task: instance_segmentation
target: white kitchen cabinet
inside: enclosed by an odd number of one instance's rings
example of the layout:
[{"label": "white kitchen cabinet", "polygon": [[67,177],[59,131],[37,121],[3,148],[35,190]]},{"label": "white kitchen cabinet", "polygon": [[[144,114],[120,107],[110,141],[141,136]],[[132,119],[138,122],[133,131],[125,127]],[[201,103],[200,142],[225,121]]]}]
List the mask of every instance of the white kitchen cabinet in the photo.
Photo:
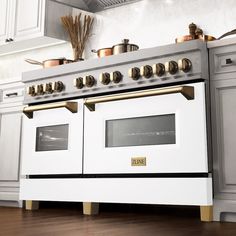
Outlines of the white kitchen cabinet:
[{"label": "white kitchen cabinet", "polygon": [[235,157],[236,149],[235,143],[236,137],[236,124],[235,120],[236,112],[236,63],[235,65],[236,57],[236,40],[234,39],[221,40],[223,41],[209,43],[210,51],[209,49],[211,85],[211,110],[212,132],[213,160],[214,197],[213,211],[214,221],[227,221],[236,222],[236,170],[235,172],[236,161]]},{"label": "white kitchen cabinet", "polygon": [[17,181],[18,179],[19,154],[20,147],[21,121],[21,111],[18,109],[14,108],[8,109],[3,109],[2,111],[0,110],[1,121],[0,140],[0,151],[1,149],[0,161],[1,165],[0,166],[0,180],[3,181]]},{"label": "white kitchen cabinet", "polygon": [[12,38],[16,41],[22,40],[39,36],[43,30],[43,26],[45,6],[45,1],[41,0],[12,0],[13,2],[12,10],[15,12],[15,17],[12,19],[14,20],[11,25],[12,28],[11,31]]},{"label": "white kitchen cabinet", "polygon": [[73,8],[50,0],[1,0],[0,17],[0,55],[4,55],[12,53],[26,50],[65,42],[68,38],[67,34],[63,27],[61,23],[61,16],[73,14],[72,13]]},{"label": "white kitchen cabinet", "polygon": [[9,21],[10,15],[9,17],[10,11],[10,2],[12,1],[6,0],[1,0],[0,15],[0,44],[5,43],[5,41],[8,37]]},{"label": "white kitchen cabinet", "polygon": [[0,84],[0,205],[11,206],[21,206],[23,201],[19,201],[19,187],[20,153],[21,131],[22,111],[23,107],[22,103],[23,97],[23,84],[20,82],[12,82],[6,81]]}]

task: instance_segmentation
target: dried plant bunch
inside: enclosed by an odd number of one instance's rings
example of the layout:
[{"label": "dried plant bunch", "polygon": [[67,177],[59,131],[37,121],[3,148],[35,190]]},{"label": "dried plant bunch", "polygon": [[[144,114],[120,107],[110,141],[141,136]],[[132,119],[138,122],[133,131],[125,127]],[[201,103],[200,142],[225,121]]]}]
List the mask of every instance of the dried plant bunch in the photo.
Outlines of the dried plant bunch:
[{"label": "dried plant bunch", "polygon": [[64,27],[68,33],[73,50],[74,54],[74,60],[78,60],[82,58],[83,53],[87,42],[91,32],[92,27],[94,20],[94,18],[89,15],[84,15],[82,18],[82,13],[79,14],[74,17],[71,15],[61,17],[61,20]]}]

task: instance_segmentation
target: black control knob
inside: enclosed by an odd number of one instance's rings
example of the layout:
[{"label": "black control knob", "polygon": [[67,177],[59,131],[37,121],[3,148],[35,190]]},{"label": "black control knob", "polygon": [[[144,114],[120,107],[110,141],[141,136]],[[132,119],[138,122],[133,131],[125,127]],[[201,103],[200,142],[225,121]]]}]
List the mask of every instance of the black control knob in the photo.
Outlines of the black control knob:
[{"label": "black control knob", "polygon": [[144,65],[146,66],[143,66],[140,68],[140,72],[141,76],[145,77],[146,78],[150,78],[153,74],[153,70],[151,66],[149,65]]},{"label": "black control knob", "polygon": [[52,83],[46,83],[45,86],[44,90],[46,94],[47,93],[53,93],[53,88]]},{"label": "black control knob", "polygon": [[165,73],[165,68],[164,64],[160,63],[156,63],[158,64],[154,64],[153,67],[153,73],[157,75],[159,77],[163,76]]},{"label": "black control knob", "polygon": [[179,69],[186,73],[190,71],[192,68],[192,63],[189,59],[185,58],[184,58],[178,61],[178,63]]},{"label": "black control knob", "polygon": [[64,84],[60,81],[58,81],[54,83],[54,90],[57,92],[61,92],[64,88]]},{"label": "black control knob", "polygon": [[44,89],[43,84],[39,84],[41,85],[37,85],[36,88],[35,93],[39,95],[43,95],[44,93]]},{"label": "black control knob", "polygon": [[110,78],[110,74],[108,73],[101,73],[99,77],[100,82],[105,85],[108,85],[110,83],[111,79]]},{"label": "black control knob", "polygon": [[85,76],[83,80],[83,84],[87,87],[92,87],[95,83],[95,78],[93,76],[89,75],[87,76]]},{"label": "black control knob", "polygon": [[178,65],[176,61],[168,61],[170,62],[166,62],[165,65],[165,70],[171,74],[172,75],[176,74],[178,70]]},{"label": "black control knob", "polygon": [[111,81],[113,81],[115,83],[119,83],[122,79],[123,76],[122,76],[121,72],[117,71],[112,72],[110,73]]},{"label": "black control knob", "polygon": [[130,78],[132,78],[134,80],[138,80],[140,77],[140,69],[136,67],[132,68],[130,68],[128,72]]},{"label": "black control knob", "polygon": [[83,82],[83,78],[81,77],[77,77],[79,78],[74,79],[74,86],[78,88],[78,89],[82,89],[84,85]]},{"label": "black control knob", "polygon": [[31,96],[35,96],[36,95],[35,88],[34,86],[31,86],[27,87],[27,94]]}]

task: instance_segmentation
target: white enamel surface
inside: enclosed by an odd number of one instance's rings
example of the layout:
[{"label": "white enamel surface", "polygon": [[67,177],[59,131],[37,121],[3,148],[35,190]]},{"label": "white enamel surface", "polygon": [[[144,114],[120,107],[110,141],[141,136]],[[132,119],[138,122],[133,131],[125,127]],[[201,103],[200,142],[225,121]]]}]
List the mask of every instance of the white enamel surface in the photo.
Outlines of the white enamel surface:
[{"label": "white enamel surface", "polygon": [[[207,157],[206,122],[205,113],[205,96],[204,83],[198,83],[196,84],[189,84],[189,86],[194,86],[194,90],[195,96],[194,100],[188,100],[180,94],[176,94],[147,97],[143,98],[126,100],[96,104],[96,110],[91,112],[85,107],[85,121],[84,128],[86,131],[84,135],[84,173],[159,173],[208,172]],[[120,147],[105,148],[105,121],[108,120],[158,115],[169,114],[175,113],[176,119],[176,144]],[[131,166],[131,157],[146,157],[147,166]]]},{"label": "white enamel surface", "polygon": [[[78,113],[72,113],[64,108],[53,109],[34,112],[33,119],[29,119],[24,115],[23,119],[22,144],[22,168],[21,173],[26,175],[33,174],[78,174],[82,173],[82,152],[83,118],[83,113],[82,100],[77,100],[78,104]],[[39,152],[35,151],[36,132],[36,128],[38,127],[54,125],[60,125],[62,124],[69,124],[68,145],[68,150],[47,151]]]},{"label": "white enamel surface", "polygon": [[167,204],[190,205],[212,205],[212,178],[88,178],[90,179],[83,178],[79,179],[21,179],[20,186],[20,200],[64,201],[95,202],[131,203],[156,204]]}]

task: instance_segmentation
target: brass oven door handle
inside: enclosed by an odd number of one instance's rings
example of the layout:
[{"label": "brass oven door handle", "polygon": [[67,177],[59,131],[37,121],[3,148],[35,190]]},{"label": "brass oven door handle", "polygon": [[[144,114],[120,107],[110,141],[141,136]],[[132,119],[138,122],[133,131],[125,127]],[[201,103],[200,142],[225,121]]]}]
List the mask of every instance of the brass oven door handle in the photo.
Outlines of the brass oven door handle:
[{"label": "brass oven door handle", "polygon": [[34,118],[33,117],[33,112],[42,110],[46,110],[59,108],[63,108],[63,107],[67,109],[71,112],[73,113],[77,113],[78,107],[78,106],[77,102],[60,102],[56,103],[53,103],[38,105],[26,107],[23,109],[23,113],[30,119]]},{"label": "brass oven door handle", "polygon": [[177,87],[173,87],[161,89],[154,89],[137,92],[133,92],[121,94],[105,96],[92,98],[87,98],[84,103],[87,108],[91,111],[95,111],[95,104],[100,103],[114,101],[123,100],[127,99],[140,98],[150,96],[164,95],[171,94],[179,93],[183,95],[187,100],[193,100],[194,98],[194,87],[190,86],[175,86]]}]

